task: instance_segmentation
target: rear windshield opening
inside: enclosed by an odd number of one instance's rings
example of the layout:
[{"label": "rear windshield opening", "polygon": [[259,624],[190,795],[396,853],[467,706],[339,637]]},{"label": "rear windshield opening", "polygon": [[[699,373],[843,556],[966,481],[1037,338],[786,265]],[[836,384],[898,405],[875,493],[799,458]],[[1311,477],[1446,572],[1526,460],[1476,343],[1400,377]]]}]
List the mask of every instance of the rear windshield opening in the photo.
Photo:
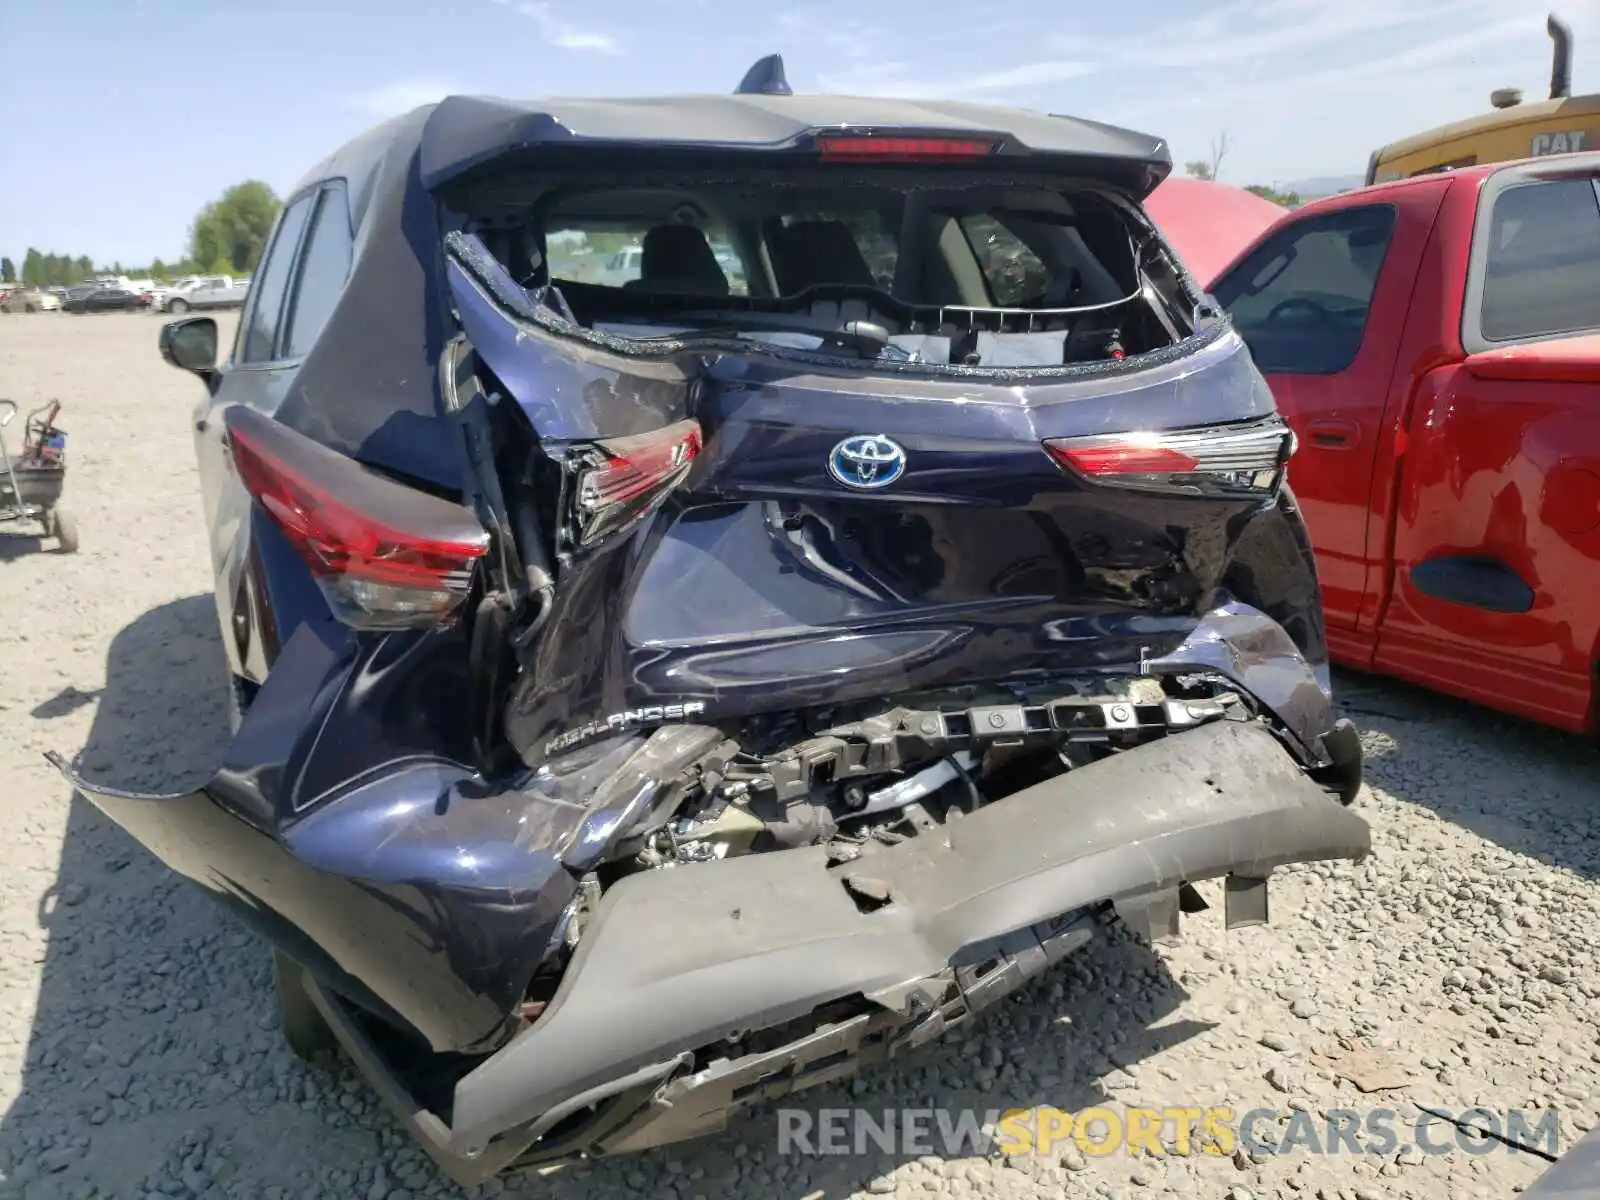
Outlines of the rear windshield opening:
[{"label": "rear windshield opening", "polygon": [[615,338],[732,337],[824,353],[960,366],[1046,367],[1120,359],[1169,346],[1193,333],[1196,301],[1165,247],[1133,203],[1099,187],[897,177],[864,180],[858,170],[847,180],[812,173],[743,179],[562,182],[519,204],[507,202],[505,189],[465,221],[518,283],[589,330]]}]

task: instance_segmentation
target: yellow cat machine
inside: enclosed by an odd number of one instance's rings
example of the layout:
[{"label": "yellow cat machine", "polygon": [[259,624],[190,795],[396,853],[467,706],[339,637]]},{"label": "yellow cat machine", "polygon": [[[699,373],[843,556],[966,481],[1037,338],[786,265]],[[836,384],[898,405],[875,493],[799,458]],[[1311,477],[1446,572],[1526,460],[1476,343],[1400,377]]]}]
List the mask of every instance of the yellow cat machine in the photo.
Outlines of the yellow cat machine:
[{"label": "yellow cat machine", "polygon": [[1600,95],[1571,96],[1572,38],[1570,28],[1553,13],[1548,17],[1547,28],[1553,43],[1553,59],[1549,98],[1525,104],[1520,88],[1500,88],[1491,93],[1490,101],[1495,111],[1428,131],[1380,148],[1370,157],[1366,179],[1369,184],[1474,165],[1600,148]]}]

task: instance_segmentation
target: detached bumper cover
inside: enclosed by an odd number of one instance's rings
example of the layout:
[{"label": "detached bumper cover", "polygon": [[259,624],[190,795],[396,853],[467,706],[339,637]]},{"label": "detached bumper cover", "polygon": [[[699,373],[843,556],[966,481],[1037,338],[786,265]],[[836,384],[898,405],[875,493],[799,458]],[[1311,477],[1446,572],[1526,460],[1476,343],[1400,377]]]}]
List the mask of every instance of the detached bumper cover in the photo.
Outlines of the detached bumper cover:
[{"label": "detached bumper cover", "polygon": [[[1182,884],[1228,876],[1230,920],[1265,920],[1265,878],[1277,866],[1302,861],[1363,858],[1371,848],[1368,825],[1309,778],[1293,754],[1261,724],[1225,721],[1177,733],[1000,800],[908,841],[831,866],[826,847],[784,851],[629,875],[604,894],[558,992],[537,1022],[505,1043],[458,1082],[449,1114],[429,1112],[408,1095],[334,994],[382,1013],[383,994],[364,985],[399,973],[442,1023],[478,1026],[493,1016],[482,989],[463,986],[445,951],[441,919],[463,937],[489,929],[502,939],[541,922],[550,847],[516,843],[519,810],[502,798],[455,795],[449,804],[422,803],[449,784],[435,769],[389,777],[373,803],[393,810],[386,788],[404,785],[418,794],[411,838],[439,835],[460,820],[516,850],[496,874],[525,880],[526,907],[505,912],[428,902],[439,865],[424,855],[433,883],[401,873],[382,885],[371,871],[335,875],[311,853],[325,838],[279,838],[242,818],[215,787],[159,798],[93,787],[59,766],[89,799],[174,868],[232,902],[290,956],[322,967],[304,983],[360,1067],[449,1174],[471,1185],[518,1161],[638,1149],[710,1132],[750,1105],[840,1076],[945,1032],[1086,942],[1106,904],[1125,922],[1157,938],[1177,933]],[[762,1037],[730,1051],[724,1043],[752,1030]]]},{"label": "detached bumper cover", "polygon": [[[1255,882],[1287,862],[1364,858],[1371,846],[1367,824],[1308,779],[1288,752],[1262,726],[1225,722],[1178,734],[1006,798],[916,839],[832,868],[822,847],[706,863],[626,877],[605,895],[553,1002],[540,1020],[458,1083],[452,1127],[455,1146],[472,1153],[505,1131],[538,1129],[542,1115],[607,1092],[607,1082],[670,1075],[685,1055],[739,1032],[781,1025],[842,997],[862,995],[914,1017],[938,1018],[936,989],[917,987],[954,969],[992,959],[1007,935],[1024,934],[1050,958],[1058,917],[1106,902],[1158,934],[1176,925],[1180,884],[1224,875]],[[887,903],[863,912],[844,880],[853,875]],[[678,1086],[680,1100],[698,1082],[714,1085],[716,1064]],[[639,1146],[668,1139],[639,1132]]]}]

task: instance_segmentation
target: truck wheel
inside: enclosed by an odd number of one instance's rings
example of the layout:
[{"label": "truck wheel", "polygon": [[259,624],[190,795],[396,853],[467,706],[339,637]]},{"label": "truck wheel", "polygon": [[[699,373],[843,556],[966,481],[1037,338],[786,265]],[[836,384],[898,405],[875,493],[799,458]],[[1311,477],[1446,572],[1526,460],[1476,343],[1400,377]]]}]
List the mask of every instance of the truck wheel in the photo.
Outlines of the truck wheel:
[{"label": "truck wheel", "polygon": [[190,306],[188,302],[182,299],[173,299],[168,306],[168,311],[172,313],[185,313],[190,310]]},{"label": "truck wheel", "polygon": [[336,1056],[338,1042],[304,987],[304,968],[277,949],[273,952],[274,964],[274,977],[281,1031],[291,1051],[304,1062],[315,1064]]}]

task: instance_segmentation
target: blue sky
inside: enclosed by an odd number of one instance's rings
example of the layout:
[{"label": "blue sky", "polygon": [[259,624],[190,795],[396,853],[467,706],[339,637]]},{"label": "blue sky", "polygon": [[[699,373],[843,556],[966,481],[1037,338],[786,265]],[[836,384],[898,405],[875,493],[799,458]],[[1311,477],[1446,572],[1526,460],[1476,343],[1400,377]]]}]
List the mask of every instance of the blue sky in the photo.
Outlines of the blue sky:
[{"label": "blue sky", "polygon": [[[192,215],[229,185],[255,176],[284,192],[314,161],[376,120],[453,91],[510,96],[729,91],[756,56],[781,50],[796,90],[968,98],[1033,107],[1130,125],[1169,138],[1178,161],[1206,155],[1216,134],[1229,135],[1221,177],[1239,184],[1361,172],[1377,144],[1484,109],[1495,86],[1523,86],[1530,99],[1544,95],[1550,69],[1542,8],[1520,0],[1126,0],[1111,4],[1064,0],[876,0],[276,0],[269,4],[208,0],[0,0],[0,45],[6,49],[0,125],[6,187],[0,188],[0,251],[19,261],[28,246],[131,263],[181,255]],[[1600,0],[1557,0],[1576,33],[1575,91],[1600,89]]]}]

